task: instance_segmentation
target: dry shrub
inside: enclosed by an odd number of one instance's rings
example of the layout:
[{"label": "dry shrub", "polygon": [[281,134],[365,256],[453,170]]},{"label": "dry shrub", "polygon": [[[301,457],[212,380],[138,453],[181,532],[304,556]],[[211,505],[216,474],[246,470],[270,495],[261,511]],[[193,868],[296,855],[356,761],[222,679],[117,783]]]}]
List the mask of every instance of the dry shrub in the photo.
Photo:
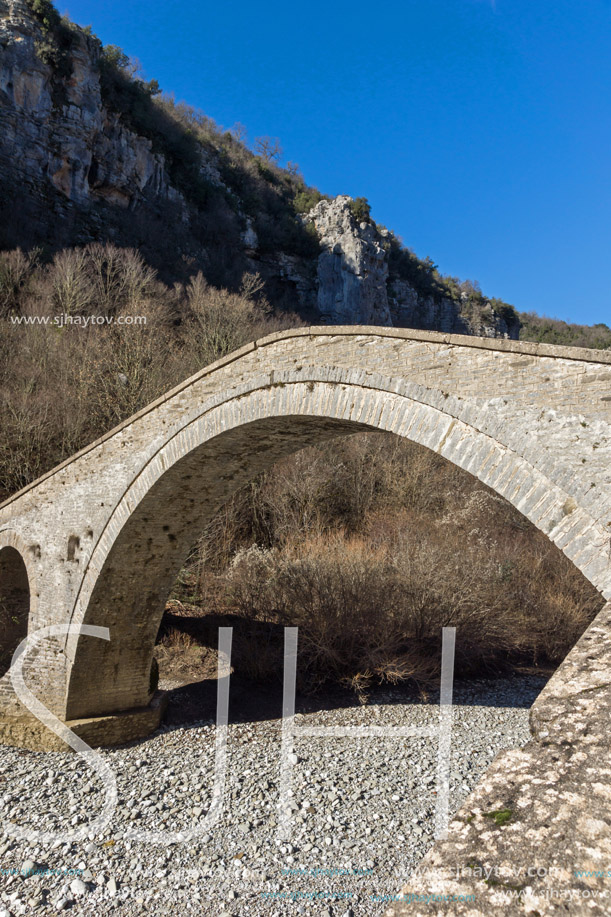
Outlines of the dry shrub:
[{"label": "dry shrub", "polygon": [[258,274],[244,274],[239,294],[209,285],[201,272],[190,279],[185,291],[188,309],[183,334],[187,350],[197,369],[232,352],[248,341],[265,335],[280,328],[280,323],[274,319],[268,302],[261,294],[263,283]]},{"label": "dry shrub", "polygon": [[417,446],[390,434],[354,434],[316,447],[310,447],[278,462],[237,494],[210,524],[199,543],[200,557],[208,569],[221,569],[229,562],[237,549],[254,543],[267,547],[278,546],[300,534],[314,535],[333,531],[340,527],[349,533],[366,533],[373,526],[393,525],[397,511],[409,513],[410,526],[423,519],[425,525],[461,505],[477,484],[474,479],[429,450]]},{"label": "dry shrub", "polygon": [[39,265],[37,252],[28,256],[18,250],[0,254],[0,311],[32,318],[105,316],[109,322],[102,325],[13,324],[8,318],[0,323],[0,498],[14,492],[103,434],[196,371],[236,347],[263,334],[297,323],[296,318],[270,314],[258,275],[244,275],[241,292],[234,293],[209,286],[200,273],[185,287],[163,285],[137,251],[94,243],[83,248],[60,251],[48,265]]},{"label": "dry shrub", "polygon": [[196,645],[196,642],[192,635],[180,629],[173,627],[168,630],[160,639],[159,642],[162,646],[173,649],[180,648],[189,648]]},{"label": "dry shrub", "polygon": [[439,676],[442,627],[457,627],[456,675],[497,674],[516,664],[532,663],[558,664],[572,646],[598,608],[596,597],[585,585],[578,589],[570,565],[552,549],[533,554],[521,547],[512,553],[484,552],[476,541],[465,544],[461,531],[449,533],[431,526],[427,535],[402,529],[374,542],[370,539],[338,532],[328,535],[313,536],[271,549],[254,547],[238,552],[227,575],[228,602],[247,618],[300,627],[299,663],[302,687],[315,687],[327,681],[348,682],[361,693],[373,680],[395,682],[411,679],[426,683]]},{"label": "dry shrub", "polygon": [[[456,671],[460,675],[493,674],[524,665],[551,668],[562,660],[603,604],[601,597],[559,550],[505,500],[434,453],[388,434],[360,434],[305,450],[278,463],[230,500],[209,526],[191,560],[192,577],[183,577],[190,600],[207,610],[236,612],[243,620],[300,626],[300,686],[314,687],[328,680],[351,685],[362,698],[373,681],[426,681],[439,676],[442,626],[457,626]],[[280,671],[279,656],[266,653],[253,669],[250,634],[241,668],[257,678],[271,677]],[[236,653],[243,638],[236,630]]]}]

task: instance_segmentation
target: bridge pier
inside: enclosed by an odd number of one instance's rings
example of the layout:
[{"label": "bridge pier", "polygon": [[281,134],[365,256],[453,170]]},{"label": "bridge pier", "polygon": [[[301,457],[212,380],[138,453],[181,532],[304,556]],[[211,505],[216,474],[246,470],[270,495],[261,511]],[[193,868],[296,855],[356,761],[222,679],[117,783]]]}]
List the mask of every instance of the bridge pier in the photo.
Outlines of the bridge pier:
[{"label": "bridge pier", "polygon": [[[148,736],[158,728],[162,720],[167,704],[167,697],[164,692],[158,692],[147,706],[95,717],[61,721],[73,733],[93,748],[120,745]],[[33,715],[23,710],[13,715],[6,711],[0,715],[0,744],[15,746],[37,751],[67,751],[70,746]]]}]

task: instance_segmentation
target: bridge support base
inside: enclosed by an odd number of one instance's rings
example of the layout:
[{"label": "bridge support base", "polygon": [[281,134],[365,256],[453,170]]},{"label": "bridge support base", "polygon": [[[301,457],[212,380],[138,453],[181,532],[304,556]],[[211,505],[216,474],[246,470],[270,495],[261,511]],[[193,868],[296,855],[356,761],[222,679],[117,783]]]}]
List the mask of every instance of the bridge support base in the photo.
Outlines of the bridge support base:
[{"label": "bridge support base", "polygon": [[[66,725],[85,742],[92,747],[99,747],[121,745],[145,737],[158,728],[167,706],[167,695],[163,692],[158,692],[148,706],[97,717],[67,721]],[[0,715],[0,744],[26,748],[36,751],[71,751],[72,749],[31,714],[27,712],[21,715]]]}]

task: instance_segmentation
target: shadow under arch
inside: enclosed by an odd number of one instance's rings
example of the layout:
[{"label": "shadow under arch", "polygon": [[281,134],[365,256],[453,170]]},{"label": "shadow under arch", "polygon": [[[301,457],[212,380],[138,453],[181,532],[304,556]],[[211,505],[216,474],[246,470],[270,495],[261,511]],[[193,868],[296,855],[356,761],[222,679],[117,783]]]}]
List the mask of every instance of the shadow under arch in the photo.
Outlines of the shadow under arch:
[{"label": "shadow under arch", "polygon": [[14,651],[27,634],[31,600],[28,571],[22,555],[17,548],[9,544],[0,545],[0,677],[6,673],[10,667]]},{"label": "shadow under arch", "polygon": [[331,381],[324,374],[301,381],[278,381],[231,392],[205,407],[157,452],[127,489],[93,551],[71,622],[110,627],[110,643],[86,637],[71,637],[65,647],[71,667],[66,709],[67,719],[97,716],[145,706],[151,698],[150,673],[155,639],[167,597],[192,544],[211,517],[236,490],[280,458],[327,439],[363,431],[390,431],[434,450],[503,495],[552,540],[598,588],[596,559],[598,531],[594,519],[580,507],[563,513],[569,495],[506,444],[461,419],[457,398],[443,401],[444,410],[401,390],[407,388],[400,381],[369,376],[364,386],[362,372],[353,380],[347,370]]}]

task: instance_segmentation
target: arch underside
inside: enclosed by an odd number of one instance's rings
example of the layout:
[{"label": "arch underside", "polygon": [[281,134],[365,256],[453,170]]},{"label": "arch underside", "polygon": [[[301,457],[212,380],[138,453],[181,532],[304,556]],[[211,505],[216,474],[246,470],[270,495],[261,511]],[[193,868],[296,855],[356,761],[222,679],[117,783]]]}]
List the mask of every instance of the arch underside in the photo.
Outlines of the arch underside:
[{"label": "arch underside", "polygon": [[470,406],[436,392],[433,397],[444,409],[402,394],[400,381],[388,380],[370,381],[368,386],[349,382],[344,372],[342,380],[282,381],[232,392],[204,406],[155,454],[128,488],[93,551],[71,622],[109,626],[110,642],[88,637],[68,637],[65,651],[72,669],[66,695],[66,718],[90,717],[146,705],[149,699],[149,676],[155,639],[168,595],[189,551],[204,526],[235,491],[280,458],[330,438],[366,431],[390,431],[434,450],[505,497],[550,538],[603,593],[611,593],[610,565],[600,548],[609,539],[598,523],[547,475],[505,444],[503,436],[492,437],[459,417]]},{"label": "arch underside", "polygon": [[[358,432],[354,425],[323,418],[284,417],[272,418],[230,431],[190,452],[169,469],[151,488],[124,525],[100,574],[87,607],[85,622],[110,627],[110,642],[84,637],[79,638],[68,694],[67,717],[73,719],[144,705],[149,701],[149,677],[155,640],[168,596],[191,548],[206,525],[233,493],[280,458],[327,439]],[[103,692],[91,684],[91,671],[96,672],[96,682],[105,686]]]}]

